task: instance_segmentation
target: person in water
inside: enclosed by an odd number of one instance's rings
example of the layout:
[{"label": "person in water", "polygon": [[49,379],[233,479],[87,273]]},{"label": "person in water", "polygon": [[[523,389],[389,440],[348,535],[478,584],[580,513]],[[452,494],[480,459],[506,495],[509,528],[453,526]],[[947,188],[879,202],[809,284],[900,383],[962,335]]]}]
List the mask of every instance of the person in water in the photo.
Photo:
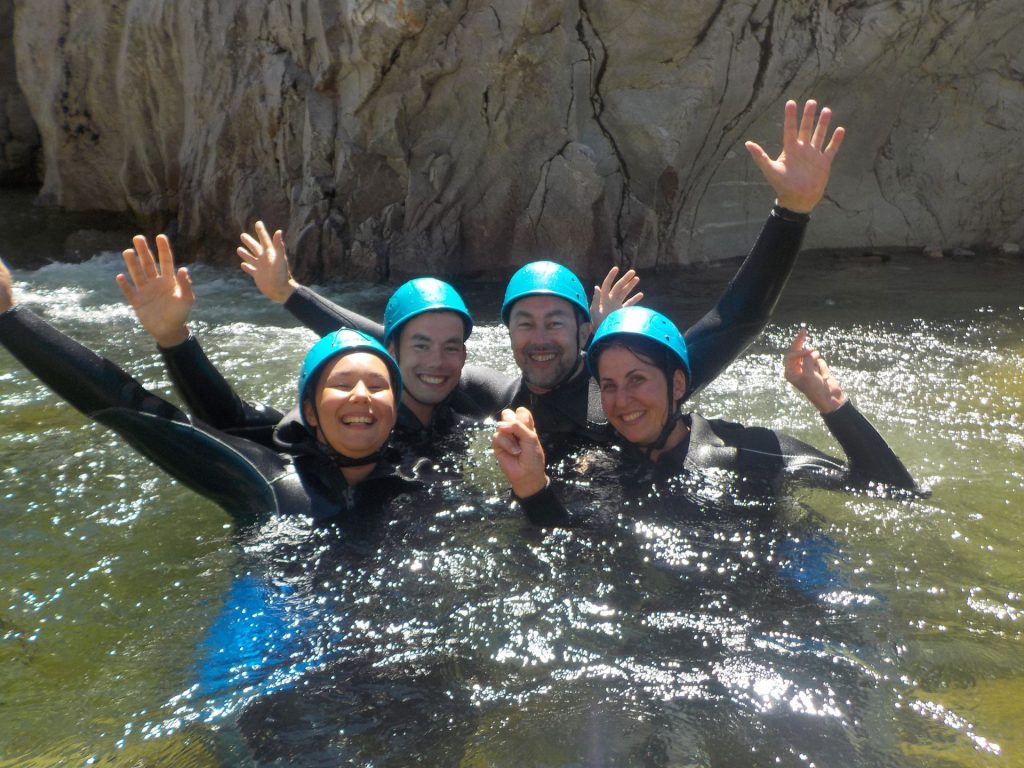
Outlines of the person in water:
[{"label": "person in water", "polygon": [[[848,456],[845,464],[794,438],[764,428],[752,427],[680,412],[688,387],[689,357],[685,338],[667,317],[649,308],[637,306],[614,311],[596,331],[588,352],[588,367],[599,388],[603,410],[622,448],[626,472],[658,482],[689,473],[728,470],[741,479],[759,481],[759,487],[776,490],[783,477],[795,475],[831,485],[865,486],[876,484],[907,491],[916,489],[912,477],[885,441],[848,398],[816,349],[806,347],[807,329],[800,329],[785,357],[785,377],[819,410],[828,428]],[[569,515],[552,490],[536,422],[528,408],[504,411],[492,439],[494,455],[530,521],[544,525],[569,522]]]},{"label": "person in water", "polygon": [[[552,262],[532,262],[515,273],[508,284],[500,311],[521,376],[510,377],[490,369],[464,367],[457,375],[455,364],[434,376],[433,407],[448,401],[457,412],[472,417],[498,416],[506,407],[531,406],[538,430],[545,436],[563,434],[607,444],[611,435],[602,414],[596,389],[589,385],[583,350],[593,330],[611,310],[633,304],[643,295],[630,296],[638,281],[632,269],[620,277],[614,267],[588,304],[582,284],[570,270]],[[827,107],[818,112],[816,101],[808,100],[798,121],[798,105],[790,100],[785,107],[782,153],[774,160],[754,141],[745,144],[753,160],[776,193],[776,202],[752,250],[715,307],[687,331],[690,362],[686,399],[720,374],[763,329],[794,264],[810,214],[824,194],[833,160],[843,141],[845,130],[839,126],[829,135],[832,113]],[[373,321],[331,303],[295,281],[288,270],[283,235],[279,230],[271,236],[263,223],[257,223],[255,236],[244,234],[239,252],[242,270],[251,275],[263,294],[282,304],[305,325],[322,335],[340,326],[358,328],[380,339],[385,329]],[[419,378],[408,365],[408,356],[399,348],[396,355],[408,381]],[[408,398],[416,397],[410,385]]]},{"label": "person in water", "polygon": [[[16,305],[10,272],[0,260],[0,343],[40,380],[83,414],[117,432],[126,442],[188,488],[213,501],[242,522],[253,522],[273,514],[302,515],[321,522],[370,512],[397,495],[420,487],[413,473],[404,468],[387,448],[403,383],[397,365],[377,340],[347,328],[320,339],[305,355],[297,382],[297,409],[280,420],[273,432],[272,444],[220,431],[190,416],[148,390],[112,362],[93,353],[27,309]],[[166,237],[156,240],[165,274],[191,292],[185,272],[175,272]],[[121,288],[134,289],[126,278]]]}]

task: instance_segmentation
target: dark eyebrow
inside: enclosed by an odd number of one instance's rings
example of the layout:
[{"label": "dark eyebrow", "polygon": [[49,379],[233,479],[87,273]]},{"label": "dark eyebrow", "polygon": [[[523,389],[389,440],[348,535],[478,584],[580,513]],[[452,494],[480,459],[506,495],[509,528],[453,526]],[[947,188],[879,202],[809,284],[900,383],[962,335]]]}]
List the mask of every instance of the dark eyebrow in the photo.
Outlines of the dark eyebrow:
[{"label": "dark eyebrow", "polygon": [[[454,334],[446,338],[442,339],[437,342],[443,344],[454,343],[464,343],[460,334]],[[431,337],[421,332],[417,332],[412,334],[410,338],[414,340],[431,342],[436,341]]]}]

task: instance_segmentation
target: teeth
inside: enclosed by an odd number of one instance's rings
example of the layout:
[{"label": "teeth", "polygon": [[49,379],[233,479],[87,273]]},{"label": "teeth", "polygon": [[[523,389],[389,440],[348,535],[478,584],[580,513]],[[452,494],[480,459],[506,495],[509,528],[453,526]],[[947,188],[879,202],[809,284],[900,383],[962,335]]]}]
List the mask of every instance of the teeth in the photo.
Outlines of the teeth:
[{"label": "teeth", "polygon": [[555,354],[551,353],[547,354],[537,354],[531,355],[531,359],[537,362],[547,362],[555,358]]},{"label": "teeth", "polygon": [[644,415],[644,411],[638,411],[620,415],[620,418],[623,422],[630,423],[634,422],[638,420]]},{"label": "teeth", "polygon": [[425,383],[432,385],[437,385],[441,384],[445,381],[445,377],[437,376],[424,375],[420,375],[419,378]]},{"label": "teeth", "polygon": [[372,417],[367,416],[350,416],[342,418],[343,424],[369,424],[373,423]]}]

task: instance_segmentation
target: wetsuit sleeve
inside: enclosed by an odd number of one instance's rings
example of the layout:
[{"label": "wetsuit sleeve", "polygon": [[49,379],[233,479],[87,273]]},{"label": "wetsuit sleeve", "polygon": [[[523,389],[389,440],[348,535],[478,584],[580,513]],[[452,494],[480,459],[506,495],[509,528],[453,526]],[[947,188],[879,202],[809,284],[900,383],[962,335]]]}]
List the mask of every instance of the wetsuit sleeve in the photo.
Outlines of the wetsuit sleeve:
[{"label": "wetsuit sleeve", "polygon": [[465,366],[459,384],[452,397],[451,404],[454,410],[458,413],[476,418],[499,417],[502,409],[509,407],[518,388],[518,379],[493,369],[480,366]]},{"label": "wetsuit sleeve", "polygon": [[685,332],[691,370],[690,382],[686,397],[690,397],[722,373],[764,329],[792,270],[801,245],[809,216],[775,206],[751,251],[713,309]]},{"label": "wetsuit sleeve", "polygon": [[208,358],[195,336],[190,335],[186,341],[173,347],[158,347],[174,385],[189,411],[203,422],[219,429],[233,429],[274,426],[279,422],[283,414],[266,406],[246,402],[241,399]]},{"label": "wetsuit sleeve", "polygon": [[94,417],[99,411],[110,408],[145,408],[166,417],[187,421],[187,417],[171,404],[150,393],[113,362],[101,357],[56,329],[30,311],[18,306],[0,314],[0,341],[11,354],[53,391],[86,416]]},{"label": "wetsuit sleeve", "polygon": [[233,438],[191,422],[181,410],[147,390],[114,363],[92,352],[27,310],[16,307],[0,314],[0,343],[46,385],[80,412],[117,432],[128,444],[184,485],[215,502],[238,519],[246,520],[277,510],[276,496],[266,478],[282,475],[285,463],[279,455],[250,441]]},{"label": "wetsuit sleeve", "polygon": [[849,401],[832,413],[823,416],[826,425],[846,453],[849,466],[849,483],[856,486],[864,486],[874,483],[905,490],[916,490],[916,484],[909,472],[900,460],[866,417]]},{"label": "wetsuit sleeve", "polygon": [[342,327],[355,329],[370,335],[383,342],[384,326],[354,312],[348,310],[324,298],[308,287],[299,286],[284,304],[285,309],[304,325],[322,337]]},{"label": "wetsuit sleeve", "polygon": [[516,499],[529,521],[533,524],[542,527],[564,527],[572,524],[572,519],[567,509],[553,488],[550,482],[544,489],[528,497]]}]

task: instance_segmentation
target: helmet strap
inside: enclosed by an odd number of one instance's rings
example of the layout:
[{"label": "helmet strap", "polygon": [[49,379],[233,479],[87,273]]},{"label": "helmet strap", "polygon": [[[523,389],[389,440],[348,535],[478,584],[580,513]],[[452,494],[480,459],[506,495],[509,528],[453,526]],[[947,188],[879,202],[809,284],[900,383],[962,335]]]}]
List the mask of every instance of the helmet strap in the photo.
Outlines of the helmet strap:
[{"label": "helmet strap", "polygon": [[[340,469],[364,466],[377,463],[381,458],[388,444],[388,440],[376,451],[366,456],[360,457],[349,457],[341,453],[327,442],[317,439],[315,444],[318,451],[336,467]],[[311,399],[310,403],[318,425],[320,420],[316,405],[315,399]],[[319,426],[315,428],[319,431]]]},{"label": "helmet strap", "polygon": [[675,403],[673,395],[673,375],[666,368],[668,411],[666,421],[655,440],[636,446],[649,457],[652,452],[663,450],[675,427],[681,420],[679,405]]}]

